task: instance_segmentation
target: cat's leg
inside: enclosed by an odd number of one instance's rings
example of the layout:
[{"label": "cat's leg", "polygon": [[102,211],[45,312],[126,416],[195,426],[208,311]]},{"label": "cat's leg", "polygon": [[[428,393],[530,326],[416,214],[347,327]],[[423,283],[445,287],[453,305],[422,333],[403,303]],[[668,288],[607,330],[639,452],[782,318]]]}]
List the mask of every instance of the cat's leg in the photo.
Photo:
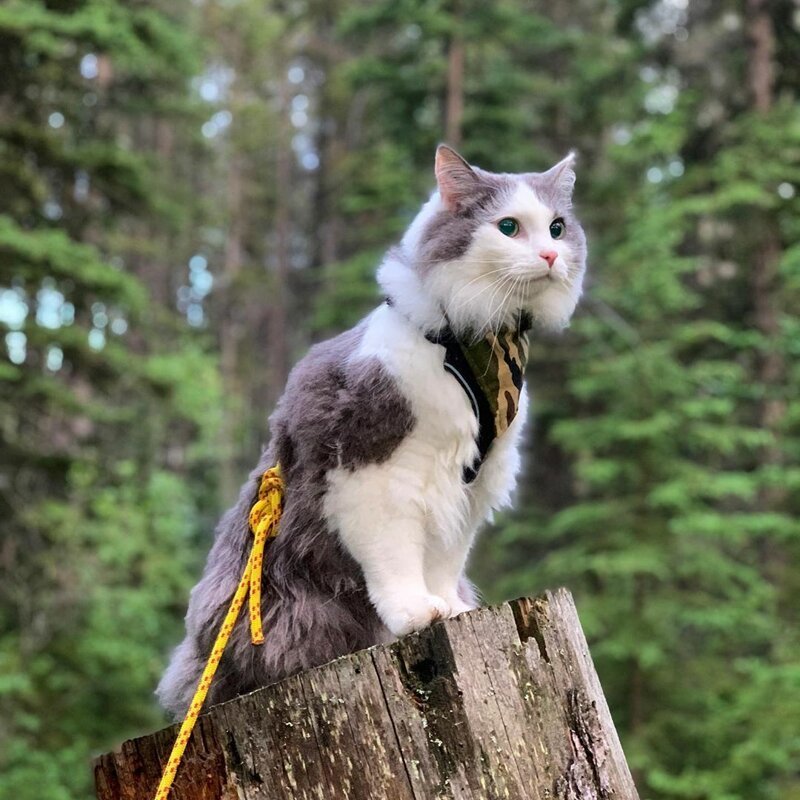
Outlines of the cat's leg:
[{"label": "cat's leg", "polygon": [[520,466],[518,443],[527,408],[527,395],[524,388],[520,397],[520,411],[503,437],[495,441],[490,452],[468,494],[469,509],[462,523],[457,530],[447,528],[448,521],[439,519],[437,524],[433,523],[426,554],[426,581],[430,591],[444,598],[449,605],[454,615],[476,608],[478,604],[477,593],[464,574],[467,557],[479,528],[492,517],[493,510],[509,504]]},{"label": "cat's leg", "polygon": [[426,626],[437,619],[451,616],[451,610],[444,598],[429,590],[425,580],[425,556],[427,535],[424,512],[414,492],[406,483],[393,480],[387,471],[372,466],[353,472],[337,470],[329,475],[325,509],[332,528],[337,531],[344,546],[359,564],[363,572],[369,596],[380,618],[393,635],[399,636]]},{"label": "cat's leg", "polygon": [[475,592],[464,573],[467,557],[475,536],[476,526],[470,526],[470,530],[451,543],[438,533],[429,536],[425,556],[425,575],[426,583],[430,591],[444,599],[450,608],[450,615],[454,616],[477,607]]},{"label": "cat's leg", "polygon": [[429,625],[434,620],[450,616],[451,610],[445,599],[430,591],[424,577],[425,528],[420,519],[392,517],[384,513],[375,515],[368,529],[344,524],[338,531],[347,548],[360,565],[364,574],[369,596],[380,618],[396,637]]},{"label": "cat's leg", "polygon": [[475,609],[479,606],[478,593],[465,574],[466,561],[479,530],[492,516],[491,496],[481,488],[486,473],[478,477],[479,482],[468,498],[468,509],[458,528],[448,528],[446,520],[429,519],[430,528],[426,552],[425,571],[426,583],[431,591],[444,598],[450,607],[452,616]]}]

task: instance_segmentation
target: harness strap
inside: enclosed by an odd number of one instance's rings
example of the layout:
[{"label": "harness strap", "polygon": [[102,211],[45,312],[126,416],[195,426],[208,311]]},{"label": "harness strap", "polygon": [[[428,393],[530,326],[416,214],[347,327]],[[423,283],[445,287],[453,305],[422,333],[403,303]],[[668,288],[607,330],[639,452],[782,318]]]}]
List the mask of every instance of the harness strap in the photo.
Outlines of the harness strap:
[{"label": "harness strap", "polygon": [[471,483],[477,476],[479,470],[495,438],[495,430],[492,409],[486,395],[476,380],[475,375],[457,339],[451,329],[448,327],[436,333],[427,333],[425,339],[445,347],[444,369],[454,376],[465,393],[478,423],[478,432],[475,440],[479,451],[472,464],[463,466],[462,478],[466,484]]},{"label": "harness strap", "polygon": [[[521,310],[517,312],[515,323],[496,332],[488,331],[472,340],[468,336],[460,340],[451,327],[446,313],[442,311],[444,327],[433,331],[421,330],[427,340],[445,348],[443,369],[454,377],[465,393],[478,424],[475,440],[478,452],[472,464],[463,465],[462,480],[468,484],[475,480],[494,440],[503,434],[511,424],[518,411],[528,353],[528,333],[532,325],[530,313]],[[396,308],[392,296],[385,296],[384,301],[387,306]]]}]

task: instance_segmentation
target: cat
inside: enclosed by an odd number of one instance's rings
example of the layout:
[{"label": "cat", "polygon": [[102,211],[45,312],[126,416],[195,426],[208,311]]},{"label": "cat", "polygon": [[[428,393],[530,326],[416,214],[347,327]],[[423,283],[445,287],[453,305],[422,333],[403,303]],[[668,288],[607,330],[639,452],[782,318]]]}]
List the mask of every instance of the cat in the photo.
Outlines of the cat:
[{"label": "cat", "polygon": [[271,439],[234,506],[221,518],[202,578],[191,593],[184,641],[178,646],[156,692],[162,705],[176,717],[184,715],[248,555],[253,538],[247,522],[262,472],[279,461],[285,481],[284,509],[277,538],[268,541],[264,557],[262,610],[266,642],[258,647],[250,643],[246,614],[238,621],[210,690],[209,703],[217,703],[353,651],[383,642],[476,607],[477,593],[463,571],[477,529],[497,509],[508,505],[520,465],[520,438],[527,411],[527,393],[522,382],[526,331],[566,327],[580,297],[585,269],[587,240],[571,206],[575,178],[573,153],[544,173],[492,173],[471,165],[447,145],[438,146],[435,161],[436,190],[377,270],[386,300],[352,329],[316,346],[295,366],[270,421]]}]

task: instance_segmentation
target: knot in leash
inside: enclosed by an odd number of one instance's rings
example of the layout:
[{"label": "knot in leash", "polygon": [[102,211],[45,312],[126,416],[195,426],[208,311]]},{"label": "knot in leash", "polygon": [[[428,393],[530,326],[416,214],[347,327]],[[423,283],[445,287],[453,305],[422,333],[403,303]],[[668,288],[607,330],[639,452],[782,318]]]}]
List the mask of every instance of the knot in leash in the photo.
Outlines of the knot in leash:
[{"label": "knot in leash", "polygon": [[257,499],[250,511],[249,524],[254,540],[248,560],[193,697],[174,744],[153,800],[166,800],[180,764],[184,752],[211,685],[214,676],[245,600],[249,595],[249,618],[251,642],[255,645],[263,644],[264,638],[261,614],[261,588],[264,547],[267,541],[277,535],[283,504],[284,484],[279,464],[262,473]]},{"label": "knot in leash", "polygon": [[249,582],[249,608],[251,640],[254,645],[263,644],[264,640],[261,615],[261,594],[263,551],[267,540],[277,535],[282,508],[283,489],[284,485],[278,466],[263,472],[258,494],[258,499],[251,509],[249,517],[249,526],[254,535],[254,542],[245,572]]}]

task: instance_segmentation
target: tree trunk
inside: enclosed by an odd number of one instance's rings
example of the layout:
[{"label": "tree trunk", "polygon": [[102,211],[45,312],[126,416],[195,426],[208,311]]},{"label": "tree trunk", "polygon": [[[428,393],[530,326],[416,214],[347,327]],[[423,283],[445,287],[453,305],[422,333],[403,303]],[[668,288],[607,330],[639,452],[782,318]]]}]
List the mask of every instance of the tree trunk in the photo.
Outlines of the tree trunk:
[{"label": "tree trunk", "polygon": [[[760,212],[753,221],[752,230],[757,232],[751,281],[755,326],[769,344],[761,355],[757,378],[764,390],[764,394],[759,413],[761,426],[772,435],[772,442],[764,449],[761,460],[763,465],[779,465],[784,460],[780,444],[780,428],[786,412],[786,403],[779,393],[786,376],[786,362],[778,346],[780,307],[779,266],[782,250],[780,230],[773,214]],[[747,0],[747,13],[749,44],[749,53],[747,78],[754,110],[763,116],[773,108],[775,76],[774,56],[776,47],[774,26],[768,0]],[[775,511],[787,495],[783,489],[772,488],[759,492],[759,504],[763,510]],[[774,542],[765,542],[766,560],[779,569],[778,548]]]},{"label": "tree trunk", "polygon": [[448,50],[447,87],[445,117],[445,140],[450,146],[457,148],[461,146],[464,100],[465,45],[463,35],[463,13],[461,5],[462,0],[455,0],[452,15],[453,28],[449,41]]},{"label": "tree trunk", "polygon": [[307,53],[318,71],[324,76],[317,91],[318,97],[316,148],[319,158],[319,165],[316,171],[312,206],[314,222],[318,233],[310,244],[310,267],[312,271],[312,281],[319,280],[318,272],[339,259],[342,224],[339,206],[342,180],[342,161],[347,151],[345,120],[350,111],[341,101],[337,75],[342,63],[352,58],[336,41],[336,24],[341,12],[338,1],[326,0],[314,5],[312,15],[315,20],[314,35],[307,45]]},{"label": "tree trunk", "polygon": [[[239,366],[239,351],[242,334],[241,311],[239,307],[239,292],[238,279],[243,267],[245,226],[243,208],[244,180],[240,155],[233,153],[228,166],[227,187],[230,220],[226,237],[221,281],[224,293],[219,323],[220,368],[223,385],[227,394],[234,397],[241,396]],[[238,492],[242,477],[237,464],[237,442],[238,410],[227,405],[224,412],[220,432],[221,493],[225,503],[233,502]]]},{"label": "tree trunk", "polygon": [[[272,299],[270,311],[269,340],[270,380],[268,402],[270,408],[274,406],[282,392],[289,373],[288,330],[288,287],[290,268],[291,208],[292,164],[291,133],[288,129],[289,100],[287,83],[284,77],[280,85],[280,110],[279,115],[280,133],[276,148],[275,189],[275,237],[274,270],[272,278]],[[283,66],[284,75],[287,69]]]},{"label": "tree trunk", "polygon": [[[172,791],[173,800],[257,799],[428,800],[435,798],[531,800],[637,800],[637,795],[569,593],[564,589],[533,599],[523,599],[461,615],[393,643],[358,652],[214,708],[198,721]],[[145,800],[152,795],[177,728],[169,728],[153,735],[124,743],[119,751],[100,757],[94,766],[98,800]]]},{"label": "tree trunk", "polygon": [[768,0],[747,0],[747,17],[750,48],[748,66],[748,81],[754,106],[761,113],[767,113],[772,107],[775,75],[774,63],[775,39],[773,23],[770,16]]}]

